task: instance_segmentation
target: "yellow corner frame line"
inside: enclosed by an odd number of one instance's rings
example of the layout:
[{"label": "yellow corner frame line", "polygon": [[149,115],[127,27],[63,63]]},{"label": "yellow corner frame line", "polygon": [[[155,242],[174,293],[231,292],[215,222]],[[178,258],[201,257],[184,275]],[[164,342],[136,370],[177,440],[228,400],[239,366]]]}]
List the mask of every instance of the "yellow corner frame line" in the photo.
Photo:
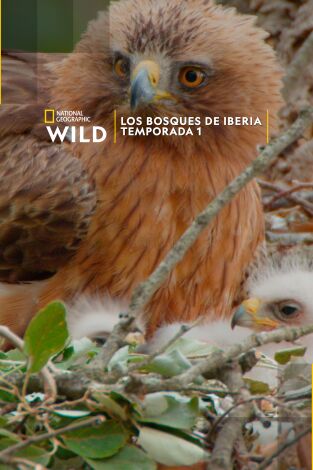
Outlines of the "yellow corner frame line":
[{"label": "yellow corner frame line", "polygon": [[2,103],[2,0],[0,0],[0,106]]}]

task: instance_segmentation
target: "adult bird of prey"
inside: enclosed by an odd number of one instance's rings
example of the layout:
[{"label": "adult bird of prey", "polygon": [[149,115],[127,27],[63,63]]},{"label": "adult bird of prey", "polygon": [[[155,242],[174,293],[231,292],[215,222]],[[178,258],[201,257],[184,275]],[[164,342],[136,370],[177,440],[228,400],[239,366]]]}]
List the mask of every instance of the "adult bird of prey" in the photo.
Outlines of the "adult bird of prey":
[{"label": "adult bird of prey", "polygon": [[[264,144],[266,136],[265,126],[203,126],[201,136],[134,137],[118,135],[116,144],[113,138],[113,110],[118,118],[131,116],[220,117],[251,116],[265,122],[266,110],[270,110],[272,130],[275,130],[275,115],[280,106],[281,72],[273,51],[264,41],[266,34],[255,26],[253,18],[238,15],[235,10],[216,6],[209,0],[119,0],[92,22],[72,54],[60,60],[42,55],[6,54],[3,61],[3,105],[0,110],[1,134],[0,150],[1,198],[0,242],[0,278],[15,284],[1,287],[0,322],[22,335],[29,321],[39,308],[57,298],[71,305],[79,295],[108,295],[112,298],[127,302],[133,289],[150,274],[202,209],[237,175],[256,157],[257,145]],[[251,182],[222,210],[155,294],[143,313],[150,335],[163,322],[190,321],[202,315],[229,316],[245,269],[263,238],[262,207],[256,182]],[[105,127],[109,136],[104,143],[51,143],[42,121],[44,107],[59,110],[80,110],[92,119],[85,135],[91,133],[92,124]],[[20,285],[16,283],[25,280],[37,281],[47,277],[44,281]]]}]

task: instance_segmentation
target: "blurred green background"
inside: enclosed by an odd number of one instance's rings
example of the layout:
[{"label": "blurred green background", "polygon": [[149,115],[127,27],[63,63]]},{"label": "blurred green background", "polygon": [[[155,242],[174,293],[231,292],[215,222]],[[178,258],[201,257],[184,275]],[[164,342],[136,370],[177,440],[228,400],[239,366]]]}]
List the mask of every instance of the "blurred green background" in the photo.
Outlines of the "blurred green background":
[{"label": "blurred green background", "polygon": [[15,49],[28,51],[55,52],[67,52],[71,51],[86,27],[89,20],[96,17],[98,11],[106,9],[111,0],[2,0],[3,33],[3,48],[8,49]]}]

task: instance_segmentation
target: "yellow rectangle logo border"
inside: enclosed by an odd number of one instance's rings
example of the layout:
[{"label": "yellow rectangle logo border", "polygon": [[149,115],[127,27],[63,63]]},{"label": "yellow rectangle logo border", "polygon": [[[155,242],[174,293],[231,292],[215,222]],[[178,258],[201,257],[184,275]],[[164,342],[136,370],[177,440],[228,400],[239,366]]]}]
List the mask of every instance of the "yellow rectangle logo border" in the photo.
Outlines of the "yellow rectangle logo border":
[{"label": "yellow rectangle logo border", "polygon": [[[45,109],[44,112],[44,123],[47,124],[54,124],[55,122],[55,110],[53,109]],[[49,119],[48,117],[48,113],[51,113],[51,117]]]}]

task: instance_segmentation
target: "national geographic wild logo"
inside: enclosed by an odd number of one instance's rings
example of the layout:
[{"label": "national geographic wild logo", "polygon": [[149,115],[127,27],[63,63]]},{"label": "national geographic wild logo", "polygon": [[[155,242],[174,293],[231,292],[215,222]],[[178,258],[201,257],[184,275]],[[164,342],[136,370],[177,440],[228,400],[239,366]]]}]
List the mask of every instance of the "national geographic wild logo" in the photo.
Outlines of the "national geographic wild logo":
[{"label": "national geographic wild logo", "polygon": [[[46,128],[52,142],[55,143],[62,143],[66,140],[73,143],[79,142],[82,143],[100,143],[106,141],[107,133],[104,127],[98,126],[90,126],[91,122],[91,118],[89,116],[85,116],[81,110],[64,110],[46,109],[44,112],[44,123],[46,124]],[[88,137],[86,134],[86,127],[91,128],[93,132],[88,131]]]}]

